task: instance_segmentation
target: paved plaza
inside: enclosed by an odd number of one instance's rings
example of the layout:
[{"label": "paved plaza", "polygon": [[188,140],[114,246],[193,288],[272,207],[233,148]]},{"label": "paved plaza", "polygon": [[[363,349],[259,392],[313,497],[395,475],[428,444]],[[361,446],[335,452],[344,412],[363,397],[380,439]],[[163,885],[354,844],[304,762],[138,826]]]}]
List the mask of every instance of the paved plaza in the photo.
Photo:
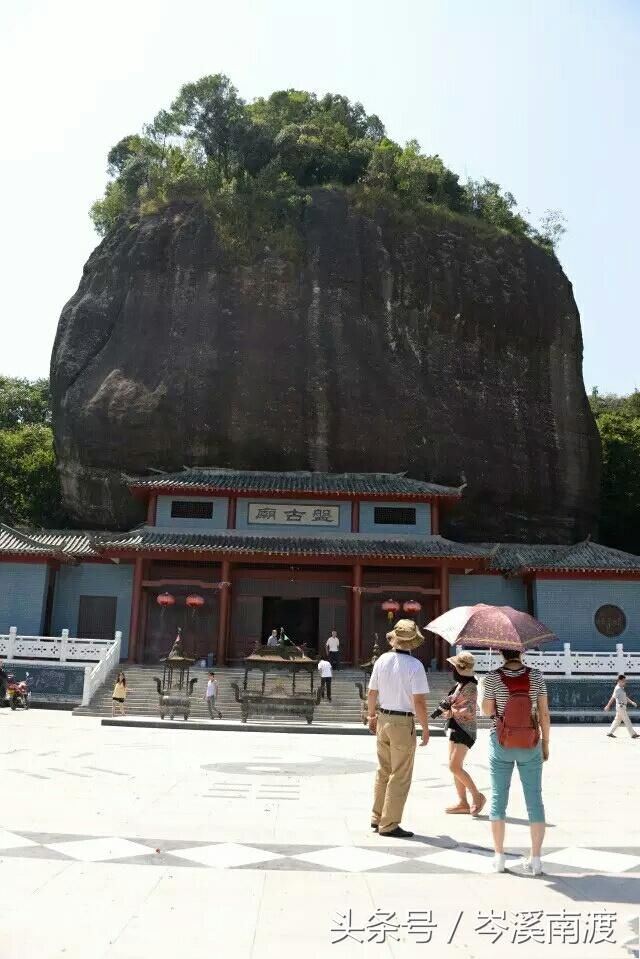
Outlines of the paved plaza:
[{"label": "paved plaza", "polygon": [[[519,783],[515,782],[508,827],[509,873],[492,875],[489,821],[444,815],[444,808],[454,797],[446,762],[447,741],[438,737],[417,754],[414,782],[403,823],[417,833],[410,842],[383,840],[368,829],[375,751],[373,737],[194,731],[101,727],[96,719],[52,711],[0,712],[0,751],[3,790],[0,829],[0,889],[4,916],[0,958],[131,959],[188,953],[242,957],[408,956],[468,957],[496,955],[610,959],[637,956],[640,891],[640,746],[622,733],[609,741],[603,727],[557,727],[552,730],[552,756],[545,769],[545,798],[549,823],[542,878],[519,875],[518,857],[526,850],[528,833]],[[483,790],[488,791],[487,732],[482,730],[468,766]]]}]

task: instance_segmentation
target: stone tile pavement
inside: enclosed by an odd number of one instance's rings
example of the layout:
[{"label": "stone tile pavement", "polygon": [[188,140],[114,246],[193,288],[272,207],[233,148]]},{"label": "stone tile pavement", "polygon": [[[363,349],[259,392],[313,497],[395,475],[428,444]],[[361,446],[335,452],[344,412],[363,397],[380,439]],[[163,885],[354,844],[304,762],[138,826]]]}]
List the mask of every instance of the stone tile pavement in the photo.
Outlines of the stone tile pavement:
[{"label": "stone tile pavement", "polygon": [[[560,727],[553,729],[551,758],[545,769],[545,798],[549,823],[542,878],[519,875],[518,863],[527,846],[527,826],[518,782],[514,782],[507,837],[509,873],[490,874],[490,836],[487,818],[447,817],[442,808],[453,798],[444,739],[435,739],[418,756],[404,824],[416,831],[416,839],[402,844],[373,835],[367,826],[375,761],[373,738],[243,733],[101,728],[95,719],[45,711],[14,713],[0,710],[0,777],[2,782],[0,830],[0,897],[5,918],[0,936],[0,959],[20,956],[131,959],[193,950],[236,957],[415,956],[521,956],[612,959],[637,955],[640,893],[639,741],[606,739],[602,727]],[[468,763],[481,788],[487,789],[486,733],[482,732]]]}]

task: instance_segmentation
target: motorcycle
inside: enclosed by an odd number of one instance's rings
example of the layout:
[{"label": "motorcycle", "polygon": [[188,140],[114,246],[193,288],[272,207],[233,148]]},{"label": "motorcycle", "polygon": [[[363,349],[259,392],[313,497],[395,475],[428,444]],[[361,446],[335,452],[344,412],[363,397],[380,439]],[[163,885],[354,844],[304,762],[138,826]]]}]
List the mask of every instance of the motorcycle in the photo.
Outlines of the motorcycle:
[{"label": "motorcycle", "polygon": [[9,675],[7,687],[7,697],[9,701],[10,709],[15,710],[18,708],[29,709],[30,701],[30,692],[28,680],[29,675],[27,672],[25,680],[17,681],[13,675]]}]

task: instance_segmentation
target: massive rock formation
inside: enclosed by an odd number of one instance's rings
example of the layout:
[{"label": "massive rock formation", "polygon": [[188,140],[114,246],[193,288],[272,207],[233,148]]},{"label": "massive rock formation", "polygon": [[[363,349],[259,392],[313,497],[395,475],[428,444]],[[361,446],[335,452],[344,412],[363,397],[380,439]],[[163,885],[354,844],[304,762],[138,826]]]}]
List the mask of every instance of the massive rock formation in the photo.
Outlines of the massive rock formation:
[{"label": "massive rock formation", "polygon": [[571,542],[594,530],[600,462],[599,442],[581,379],[582,344],[579,317],[570,285],[556,259],[525,240],[437,216],[418,229],[401,230],[381,213],[377,222],[353,210],[342,192],[316,191],[302,224],[302,256],[295,262],[268,250],[251,265],[234,265],[219,244],[213,224],[199,204],[174,204],[158,214],[120,224],[89,257],[78,290],[62,311],[52,359],[55,434],[66,506],[78,524],[121,527],[141,518],[122,483],[121,472],[143,473],[150,467],[177,471],[185,465],[349,471],[406,471],[412,476],[458,485],[463,475],[468,485],[462,504],[450,517],[444,531],[456,538]]}]

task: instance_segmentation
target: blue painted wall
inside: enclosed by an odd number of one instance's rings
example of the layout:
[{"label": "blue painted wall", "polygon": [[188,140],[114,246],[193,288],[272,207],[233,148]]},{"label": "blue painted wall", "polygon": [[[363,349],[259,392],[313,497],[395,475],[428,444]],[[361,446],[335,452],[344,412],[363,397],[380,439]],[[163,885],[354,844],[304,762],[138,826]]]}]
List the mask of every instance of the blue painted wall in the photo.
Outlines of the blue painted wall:
[{"label": "blue painted wall", "polygon": [[[156,521],[156,527],[169,527],[186,530],[219,529],[227,529],[228,497],[201,497],[159,496],[157,500]],[[199,502],[213,502],[213,514],[211,519],[171,518],[171,505],[173,500],[195,500]]]},{"label": "blue painted wall", "polygon": [[[556,633],[561,643],[568,642],[578,651],[602,651],[612,649],[619,641],[630,651],[640,651],[640,582],[628,582],[613,580],[540,580],[534,582],[534,596],[536,616]],[[608,638],[601,635],[594,626],[594,616],[599,607],[605,604],[612,604],[621,607],[626,614],[627,626],[624,632],[616,638]],[[548,648],[555,648],[559,644],[550,644]]]},{"label": "blue painted wall", "polygon": [[[295,535],[297,531],[302,531],[304,535],[317,534],[328,535],[347,532],[351,531],[351,503],[347,501],[316,500],[276,499],[272,501],[266,498],[237,498],[236,527],[239,530],[271,534],[285,533],[291,535]],[[265,505],[280,505],[325,507],[332,506],[339,506],[339,525],[318,527],[311,524],[307,525],[293,524],[248,524],[248,511],[249,503],[260,502]]]},{"label": "blue painted wall", "polygon": [[127,656],[133,580],[133,564],[87,563],[76,566],[63,566],[57,573],[51,633],[58,636],[65,627],[69,629],[72,636],[77,634],[80,595],[99,596],[117,596],[116,629],[122,631],[122,657]]},{"label": "blue painted wall", "polygon": [[0,633],[8,633],[11,626],[17,627],[18,633],[26,635],[42,635],[47,583],[47,564],[15,563],[1,562],[0,567]]},{"label": "blue painted wall", "polygon": [[[421,535],[431,535],[431,508],[429,504],[405,502],[377,502],[360,502],[360,531],[366,533],[376,533],[382,535],[408,534]],[[403,525],[375,524],[374,519],[376,507],[416,508],[416,525]]]},{"label": "blue painted wall", "polygon": [[507,579],[501,576],[487,575],[451,575],[449,592],[450,607],[483,603],[494,605],[507,605],[527,612],[526,587],[520,579]]}]

